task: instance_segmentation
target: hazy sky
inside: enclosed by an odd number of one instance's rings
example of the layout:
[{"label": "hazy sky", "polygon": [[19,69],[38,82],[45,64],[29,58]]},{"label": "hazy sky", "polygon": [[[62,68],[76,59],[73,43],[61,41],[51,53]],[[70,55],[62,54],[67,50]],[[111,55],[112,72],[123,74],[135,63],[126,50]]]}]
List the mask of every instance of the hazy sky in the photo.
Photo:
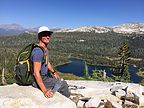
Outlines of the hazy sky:
[{"label": "hazy sky", "polygon": [[51,28],[56,27],[71,28],[75,28],[81,26],[113,26],[125,23],[134,22],[140,22],[144,23],[144,0],[0,0],[0,24],[4,24],[15,23],[19,24],[25,27],[35,27],[43,25],[49,26]]}]

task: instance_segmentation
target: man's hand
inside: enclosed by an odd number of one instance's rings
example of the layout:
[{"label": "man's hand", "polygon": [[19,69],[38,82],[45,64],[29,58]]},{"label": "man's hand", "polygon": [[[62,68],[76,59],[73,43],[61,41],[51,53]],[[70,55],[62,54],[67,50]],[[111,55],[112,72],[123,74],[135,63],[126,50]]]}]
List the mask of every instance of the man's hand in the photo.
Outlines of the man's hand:
[{"label": "man's hand", "polygon": [[44,94],[44,96],[47,98],[49,98],[53,97],[54,93],[50,90],[52,89],[47,90]]}]

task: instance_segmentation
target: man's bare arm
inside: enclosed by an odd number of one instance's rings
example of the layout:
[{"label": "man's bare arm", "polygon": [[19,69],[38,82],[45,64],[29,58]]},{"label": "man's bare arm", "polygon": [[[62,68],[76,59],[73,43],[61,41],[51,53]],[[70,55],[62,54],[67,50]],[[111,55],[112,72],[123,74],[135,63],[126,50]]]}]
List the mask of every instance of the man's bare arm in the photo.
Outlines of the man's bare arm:
[{"label": "man's bare arm", "polygon": [[60,79],[60,77],[56,71],[55,71],[50,62],[48,62],[48,67],[49,71],[53,74],[56,79]]},{"label": "man's bare arm", "polygon": [[41,77],[40,72],[41,66],[41,62],[34,62],[34,66],[33,64],[34,68],[34,76],[39,86],[43,93],[46,97],[52,97],[53,95],[53,94],[49,89],[48,91],[44,84]]}]

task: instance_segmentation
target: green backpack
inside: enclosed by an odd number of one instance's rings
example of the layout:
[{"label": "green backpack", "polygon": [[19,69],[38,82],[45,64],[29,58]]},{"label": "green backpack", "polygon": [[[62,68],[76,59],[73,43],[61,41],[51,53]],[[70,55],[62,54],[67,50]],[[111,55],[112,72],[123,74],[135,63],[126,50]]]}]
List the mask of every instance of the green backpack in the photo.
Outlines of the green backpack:
[{"label": "green backpack", "polygon": [[[45,53],[44,49],[36,44],[32,43],[33,44],[30,44],[23,48],[19,53],[17,57],[17,61],[15,67],[14,66],[15,75],[16,83],[20,85],[30,85],[32,84],[34,80],[33,76],[32,67],[30,59],[31,53],[34,48],[37,47],[41,48],[42,52],[43,50],[44,55]],[[45,58],[43,55],[43,60],[44,62]]]}]

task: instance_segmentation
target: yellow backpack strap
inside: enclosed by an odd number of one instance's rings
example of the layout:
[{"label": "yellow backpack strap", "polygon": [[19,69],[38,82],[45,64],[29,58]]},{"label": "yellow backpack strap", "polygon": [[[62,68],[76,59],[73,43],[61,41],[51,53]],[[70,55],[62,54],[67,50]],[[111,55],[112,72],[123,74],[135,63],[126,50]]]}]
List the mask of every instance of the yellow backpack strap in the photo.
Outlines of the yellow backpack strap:
[{"label": "yellow backpack strap", "polygon": [[27,67],[28,65],[27,70],[29,73],[30,71],[30,64],[29,59],[25,60],[19,62],[20,64],[27,63]]},{"label": "yellow backpack strap", "polygon": [[48,64],[48,56],[45,51],[44,57],[45,55],[46,64]]}]

